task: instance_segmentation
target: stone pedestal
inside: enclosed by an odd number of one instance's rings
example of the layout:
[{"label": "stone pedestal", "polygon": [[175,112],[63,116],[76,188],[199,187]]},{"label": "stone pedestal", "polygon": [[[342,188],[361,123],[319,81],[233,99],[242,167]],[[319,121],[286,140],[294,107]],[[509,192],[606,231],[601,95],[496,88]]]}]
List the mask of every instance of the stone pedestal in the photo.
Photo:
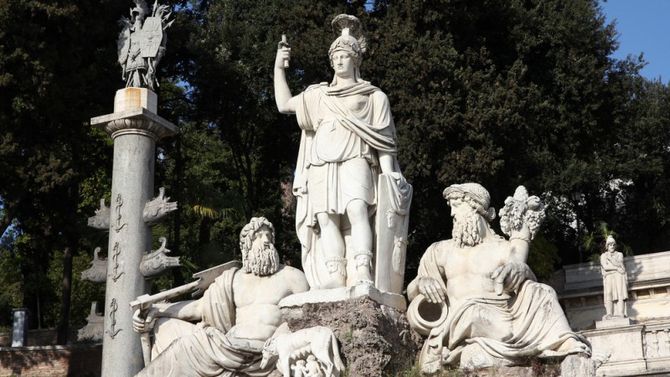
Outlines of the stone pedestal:
[{"label": "stone pedestal", "polygon": [[133,376],[144,367],[139,335],[132,331],[132,315],[129,303],[138,296],[145,293],[145,278],[140,274],[139,267],[144,252],[151,249],[151,228],[143,219],[143,207],[152,198],[154,190],[154,174],[155,144],[157,140],[177,133],[177,127],[156,114],[156,94],[144,88],[128,88],[116,91],[114,113],[90,119],[91,124],[104,129],[114,141],[114,156],[109,228],[108,261],[106,290],[102,367],[102,377],[118,377]]},{"label": "stone pedestal", "polygon": [[621,327],[612,327],[600,329],[584,331],[581,333],[591,342],[594,358],[601,358],[607,361],[597,369],[597,376],[630,376],[637,375],[646,371],[646,365],[643,342],[644,325],[633,325]]},{"label": "stone pedestal", "polygon": [[614,318],[605,319],[601,321],[596,321],[595,323],[596,329],[602,329],[607,328],[620,327],[629,326],[631,323],[630,318],[618,317],[612,317]]},{"label": "stone pedestal", "polygon": [[340,352],[350,377],[370,377],[395,376],[401,371],[410,369],[414,363],[421,345],[421,339],[415,332],[411,331],[404,313],[388,306],[378,304],[368,297],[363,297],[344,301],[287,306],[282,308],[283,315],[292,331],[315,326],[325,326],[332,329],[340,343]]},{"label": "stone pedestal", "polygon": [[369,298],[373,301],[381,305],[391,307],[404,313],[407,307],[405,297],[399,294],[387,292],[382,292],[373,286],[368,284],[361,284],[356,286],[327,289],[315,289],[286,297],[279,302],[279,307],[290,307],[301,306],[305,304],[327,303],[343,301],[365,297]]}]

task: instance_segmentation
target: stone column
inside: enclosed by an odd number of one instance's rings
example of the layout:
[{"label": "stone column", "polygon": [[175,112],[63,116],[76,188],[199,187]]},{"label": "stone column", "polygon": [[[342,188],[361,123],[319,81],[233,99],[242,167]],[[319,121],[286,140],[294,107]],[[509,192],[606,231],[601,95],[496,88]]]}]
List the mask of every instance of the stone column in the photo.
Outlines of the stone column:
[{"label": "stone column", "polygon": [[146,293],[146,282],[138,269],[144,252],[151,249],[151,227],[144,221],[143,214],[144,205],[153,197],[155,144],[160,139],[177,133],[177,127],[156,114],[157,101],[155,93],[145,88],[126,88],[117,91],[114,104],[114,113],[90,119],[91,124],[103,128],[114,140],[114,155],[109,225],[108,261],[107,272],[102,363],[102,377],[132,377],[143,368],[142,349],[139,335],[132,330],[132,315],[129,303],[138,296]]}]

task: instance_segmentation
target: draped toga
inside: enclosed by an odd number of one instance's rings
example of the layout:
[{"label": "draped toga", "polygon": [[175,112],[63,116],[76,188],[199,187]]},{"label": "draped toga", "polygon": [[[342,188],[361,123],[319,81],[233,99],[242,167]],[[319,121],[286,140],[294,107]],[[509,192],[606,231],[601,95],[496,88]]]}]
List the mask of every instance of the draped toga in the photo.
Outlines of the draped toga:
[{"label": "draped toga", "polygon": [[376,183],[379,172],[377,151],[396,154],[395,128],[388,99],[382,90],[363,80],[343,88],[330,87],[324,83],[312,86],[297,96],[296,114],[298,123],[302,131],[300,146],[292,191],[297,198],[296,229],[302,248],[302,264],[310,286],[317,289],[320,285],[319,276],[328,276],[324,271],[325,261],[319,252],[313,228],[316,224],[316,214],[324,212],[331,214],[344,214],[348,203],[355,199],[364,200],[370,207],[376,203]]},{"label": "draped toga", "polygon": [[162,331],[178,338],[170,343],[146,368],[135,376],[140,377],[148,376],[163,377],[182,377],[219,376],[223,377],[244,376],[258,377],[270,374],[275,366],[270,364],[264,369],[260,369],[261,347],[246,340],[230,337],[225,334],[235,325],[235,305],[233,299],[233,277],[238,268],[233,268],[222,273],[206,290],[202,299],[202,322],[195,325],[176,319],[167,320],[165,329],[157,329],[157,345]]}]

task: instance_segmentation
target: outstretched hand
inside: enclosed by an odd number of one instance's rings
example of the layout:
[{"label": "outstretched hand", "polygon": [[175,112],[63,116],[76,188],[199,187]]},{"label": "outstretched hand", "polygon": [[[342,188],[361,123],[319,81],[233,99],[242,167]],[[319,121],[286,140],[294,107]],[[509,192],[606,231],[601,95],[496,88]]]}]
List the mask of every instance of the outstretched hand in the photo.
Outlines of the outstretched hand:
[{"label": "outstretched hand", "polygon": [[497,295],[502,295],[503,292],[508,292],[517,291],[523,282],[527,280],[535,280],[535,276],[530,269],[525,263],[515,262],[510,262],[498,267],[492,274],[491,277],[494,281],[494,290]]},{"label": "outstretched hand", "polygon": [[440,303],[445,302],[446,296],[445,292],[440,285],[437,280],[431,277],[420,277],[418,283],[419,294],[420,293],[425,296],[430,303]]}]

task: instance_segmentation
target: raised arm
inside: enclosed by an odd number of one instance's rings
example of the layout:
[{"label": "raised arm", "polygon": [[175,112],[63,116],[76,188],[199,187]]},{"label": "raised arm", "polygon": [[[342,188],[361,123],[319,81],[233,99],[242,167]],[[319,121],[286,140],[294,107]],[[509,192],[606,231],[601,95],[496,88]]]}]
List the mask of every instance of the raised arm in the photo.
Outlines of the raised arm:
[{"label": "raised arm", "polygon": [[277,53],[274,68],[274,88],[276,104],[279,112],[283,114],[294,114],[296,109],[295,102],[298,100],[292,96],[291,92],[286,79],[285,68],[284,62],[290,60],[290,48],[282,46],[277,51]]},{"label": "raised arm", "polygon": [[527,259],[529,251],[529,247],[531,239],[531,235],[528,227],[526,224],[522,224],[520,229],[516,229],[511,231],[510,238],[510,243],[512,247],[512,251],[511,256],[514,261],[522,263],[527,263]]}]

